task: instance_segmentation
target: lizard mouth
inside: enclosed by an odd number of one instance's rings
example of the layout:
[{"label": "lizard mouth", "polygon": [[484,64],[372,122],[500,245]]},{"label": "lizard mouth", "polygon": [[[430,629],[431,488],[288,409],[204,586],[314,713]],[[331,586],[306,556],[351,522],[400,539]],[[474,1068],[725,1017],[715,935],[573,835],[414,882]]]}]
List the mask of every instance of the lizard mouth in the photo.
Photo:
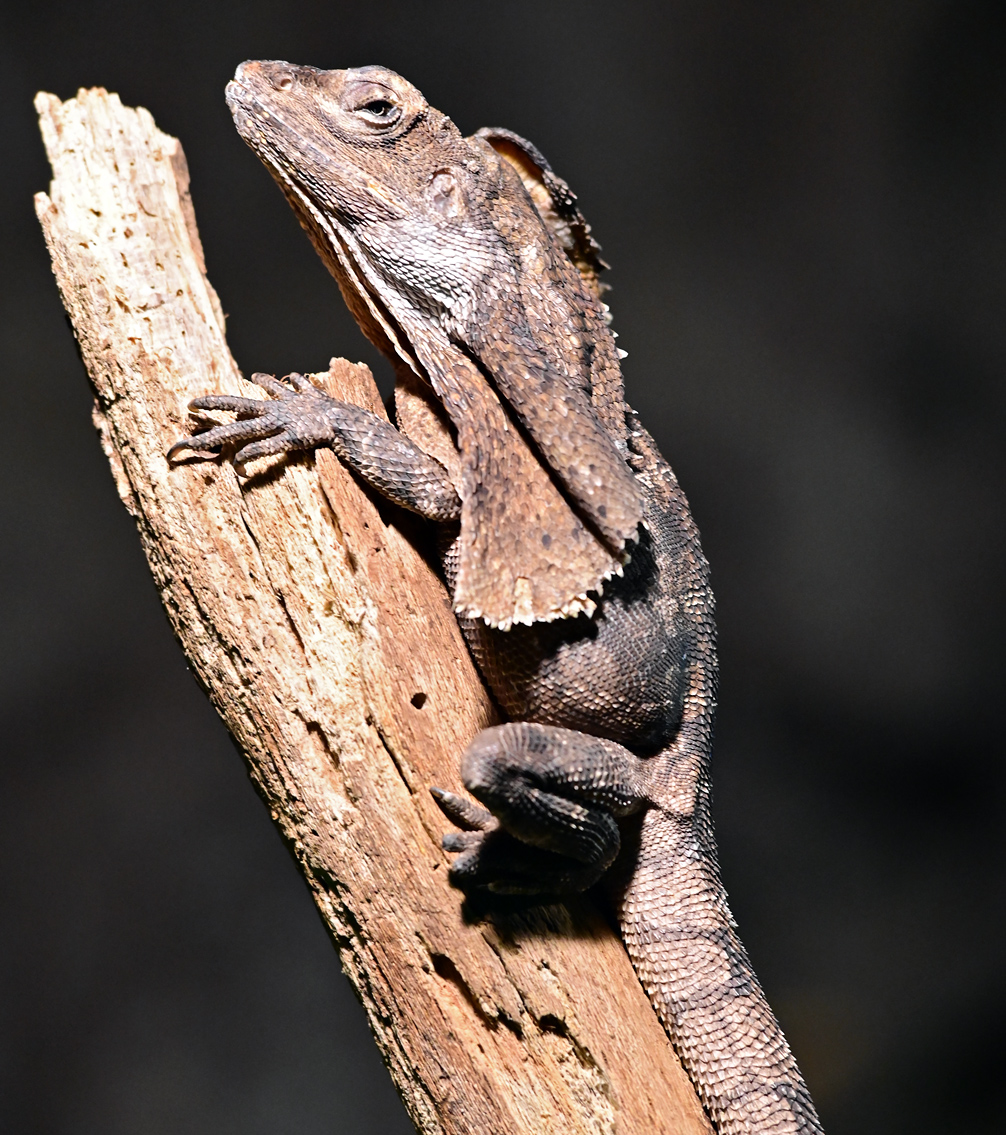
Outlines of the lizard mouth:
[{"label": "lizard mouth", "polygon": [[275,96],[290,90],[294,68],[290,64],[280,61],[245,61],[236,68],[234,76],[225,86],[225,100],[240,134],[256,149],[255,143],[260,139],[260,132],[254,128],[264,126],[273,115],[267,105],[270,101],[269,95]]},{"label": "lizard mouth", "polygon": [[225,101],[240,134],[248,142],[252,141],[252,124],[256,118],[261,118],[263,109],[251,88],[246,84],[244,71],[247,64],[242,63],[238,67],[233,78],[225,86]]},{"label": "lizard mouth", "polygon": [[225,100],[228,107],[232,113],[241,105],[241,97],[245,92],[245,88],[239,79],[240,70],[237,75],[226,84],[225,91]]}]

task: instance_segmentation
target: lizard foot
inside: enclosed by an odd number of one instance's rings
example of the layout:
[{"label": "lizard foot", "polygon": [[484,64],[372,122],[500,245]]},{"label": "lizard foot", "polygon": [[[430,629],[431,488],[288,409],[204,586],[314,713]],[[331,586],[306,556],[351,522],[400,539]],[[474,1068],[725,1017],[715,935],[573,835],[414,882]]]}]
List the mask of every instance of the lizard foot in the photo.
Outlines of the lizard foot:
[{"label": "lizard foot", "polygon": [[330,413],[337,403],[302,374],[292,373],[286,376],[288,385],[263,372],[251,375],[251,380],[273,396],[272,400],[260,400],[228,395],[208,395],[193,400],[189,405],[190,411],[222,410],[235,412],[239,418],[234,422],[209,428],[178,441],[168,450],[167,457],[171,461],[184,449],[199,453],[213,453],[228,445],[240,446],[234,458],[236,465],[241,466],[254,458],[296,450],[311,449],[331,442],[334,434]]},{"label": "lizard foot", "polygon": [[575,893],[587,889],[600,877],[601,872],[563,856],[522,843],[501,828],[500,822],[491,812],[458,795],[439,788],[430,788],[431,793],[446,816],[464,830],[445,834],[442,841],[443,849],[459,854],[450,869],[451,882],[463,890],[485,890],[501,894],[530,895]]},{"label": "lizard foot", "polygon": [[634,812],[645,803],[639,758],[616,744],[570,730],[525,723],[514,723],[485,730],[471,743],[462,760],[462,779],[472,793],[492,810],[488,811],[457,795],[434,788],[433,793],[445,814],[466,831],[445,835],[443,848],[459,854],[450,869],[451,881],[462,889],[514,894],[565,894],[583,891],[599,880],[619,853],[620,835],[615,816]]},{"label": "lizard foot", "polygon": [[328,446],[370,486],[398,505],[438,522],[456,521],[462,505],[446,468],[398,431],[388,420],[364,408],[332,398],[303,375],[291,372],[283,383],[268,375],[256,372],[251,379],[274,397],[267,401],[227,395],[206,395],[190,402],[191,411],[222,410],[237,413],[237,421],[215,426],[176,442],[166,454],[171,461],[184,449],[197,453],[212,453],[226,446],[239,446],[233,460],[240,470],[247,461],[269,455]]}]

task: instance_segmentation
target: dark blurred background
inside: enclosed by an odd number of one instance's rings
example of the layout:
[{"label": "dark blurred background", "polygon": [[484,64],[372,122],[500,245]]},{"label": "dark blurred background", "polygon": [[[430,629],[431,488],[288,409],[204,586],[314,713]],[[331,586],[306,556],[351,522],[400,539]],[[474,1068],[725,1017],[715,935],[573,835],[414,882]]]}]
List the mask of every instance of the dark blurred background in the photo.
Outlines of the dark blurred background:
[{"label": "dark blurred background", "polygon": [[503,124],[531,138],[577,191],[607,255],[629,392],[688,491],[711,560],[719,603],[723,679],[714,786],[724,873],[745,942],[802,1063],[830,1135],[999,1133],[1006,993],[1003,828],[1003,430],[1006,393],[1006,4],[963,0],[873,0],[871,4],[669,0],[663,4],[176,1],[151,5],[82,1],[5,5],[0,16],[2,297],[2,579],[0,861],[0,1128],[17,1135],[256,1135],[410,1131],[304,886],[172,637],[90,423],[90,390],[59,303],[30,199],[49,179],[29,100],[39,87],[69,98],[80,85],[106,85],[184,141],[210,275],[229,314],[230,345],[245,370],[321,370],[332,353],[376,362],[273,183],[231,127],[222,88],[239,60],[265,56],[330,67],[379,63],[398,69],[464,129]]}]

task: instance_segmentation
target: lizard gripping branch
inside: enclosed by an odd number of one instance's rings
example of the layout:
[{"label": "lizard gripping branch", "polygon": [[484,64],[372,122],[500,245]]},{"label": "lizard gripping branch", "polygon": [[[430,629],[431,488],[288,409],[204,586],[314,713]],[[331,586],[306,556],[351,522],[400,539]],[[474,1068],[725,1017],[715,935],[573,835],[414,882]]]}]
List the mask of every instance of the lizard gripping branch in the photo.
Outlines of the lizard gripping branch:
[{"label": "lizard gripping branch", "polygon": [[[575,198],[534,147],[506,131],[488,130],[466,139],[403,78],[379,67],[327,72],[276,61],[239,66],[227,96],[238,129],[274,175],[337,281],[361,327],[397,366],[396,431],[371,396],[322,389],[302,376],[254,378],[274,398],[254,400],[220,367],[222,392],[196,399],[193,408],[232,409],[239,417],[171,447],[172,456],[237,444],[246,459],[329,446],[372,490],[440,524],[443,571],[469,650],[509,721],[462,730],[461,781],[483,808],[450,786],[452,777],[420,771],[418,754],[385,739],[411,792],[431,789],[444,812],[463,830],[445,836],[453,884],[490,902],[500,892],[547,898],[607,886],[634,966],[719,1135],[790,1135],[821,1132],[806,1086],[734,931],[719,876],[709,808],[709,765],[717,680],[712,594],[697,531],[673,474],[624,400],[619,363],[596,277],[601,266]],[[290,710],[317,728],[313,689],[332,679],[306,658],[305,681],[289,698]],[[324,538],[319,530],[310,548],[283,547],[283,573],[319,578],[313,563]],[[324,619],[297,630],[301,644],[325,643]],[[418,617],[432,617],[430,594],[406,591]],[[296,479],[305,471],[294,465],[267,485]],[[166,467],[155,464],[149,472],[162,485]],[[199,465],[167,475],[196,477]],[[342,534],[350,522],[332,505]],[[283,577],[283,610],[293,609]]]},{"label": "lizard gripping branch", "polygon": [[[618,355],[595,280],[601,265],[574,197],[533,146],[508,131],[487,130],[467,139],[407,81],[380,67],[331,72],[274,61],[242,63],[226,93],[237,128],[275,177],[334,274],[366,334],[396,363],[403,387],[401,430],[440,462],[460,498],[460,531],[443,533],[444,569],[469,647],[511,724],[482,732],[462,758],[462,780],[489,811],[477,813],[456,793],[436,791],[447,816],[472,830],[446,836],[455,884],[471,892],[574,893],[608,877],[632,962],[720,1135],[783,1135],[821,1131],[806,1085],[734,931],[719,875],[709,809],[709,767],[717,675],[712,595],[695,525],[673,474],[624,401]],[[345,451],[338,449],[360,475],[410,508],[410,492],[381,483]]]},{"label": "lizard gripping branch", "polygon": [[[701,1108],[617,938],[586,901],[471,926],[463,920],[439,842],[443,821],[425,786],[436,782],[460,790],[457,749],[496,719],[436,575],[417,552],[400,517],[388,517],[333,454],[260,460],[251,479],[239,478],[228,462],[168,463],[165,453],[184,428],[186,403],[212,383],[221,398],[261,397],[261,388],[243,380],[226,346],[223,313],[205,272],[181,146],[158,129],[147,111],[124,107],[116,96],[92,89],[64,103],[50,94],[36,99],[54,181],[35,201],[58,284],[95,392],[95,419],[120,495],[133,516],[166,611],[193,669],[244,754],[252,777],[304,875],[407,1109],[422,1135],[710,1135]],[[369,460],[369,421],[391,431],[368,369],[338,359],[315,380],[352,410],[346,429],[350,453]],[[426,459],[427,487],[436,490],[438,463]]]}]

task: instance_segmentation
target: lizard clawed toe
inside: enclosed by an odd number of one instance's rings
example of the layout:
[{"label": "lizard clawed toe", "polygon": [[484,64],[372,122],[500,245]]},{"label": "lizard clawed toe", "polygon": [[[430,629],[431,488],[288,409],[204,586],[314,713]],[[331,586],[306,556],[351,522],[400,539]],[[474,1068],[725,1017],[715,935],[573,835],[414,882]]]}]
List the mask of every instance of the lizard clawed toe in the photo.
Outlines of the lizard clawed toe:
[{"label": "lizard clawed toe", "polygon": [[442,849],[450,853],[458,853],[459,857],[451,865],[449,874],[452,882],[461,887],[486,884],[481,877],[479,854],[486,837],[500,829],[499,821],[487,810],[469,799],[438,787],[431,787],[429,791],[446,817],[463,830],[445,833],[441,841]]},{"label": "lizard clawed toe", "polygon": [[452,853],[463,853],[477,848],[481,842],[485,833],[477,831],[473,832],[448,832],[443,835],[441,842],[442,849]]},{"label": "lizard clawed toe", "polygon": [[459,832],[448,832],[442,838],[441,845],[444,851],[458,855],[449,868],[449,877],[452,884],[465,891],[478,890],[498,891],[502,893],[524,893],[528,889],[525,881],[511,879],[507,871],[500,872],[501,863],[498,854],[494,855],[500,843],[511,845],[517,843],[502,830],[499,820],[489,811],[467,798],[437,787],[431,787],[430,791],[444,815],[463,830]]},{"label": "lizard clawed toe", "polygon": [[496,829],[499,825],[498,820],[486,809],[466,798],[438,787],[431,787],[429,791],[446,817],[465,831],[485,832]]}]

